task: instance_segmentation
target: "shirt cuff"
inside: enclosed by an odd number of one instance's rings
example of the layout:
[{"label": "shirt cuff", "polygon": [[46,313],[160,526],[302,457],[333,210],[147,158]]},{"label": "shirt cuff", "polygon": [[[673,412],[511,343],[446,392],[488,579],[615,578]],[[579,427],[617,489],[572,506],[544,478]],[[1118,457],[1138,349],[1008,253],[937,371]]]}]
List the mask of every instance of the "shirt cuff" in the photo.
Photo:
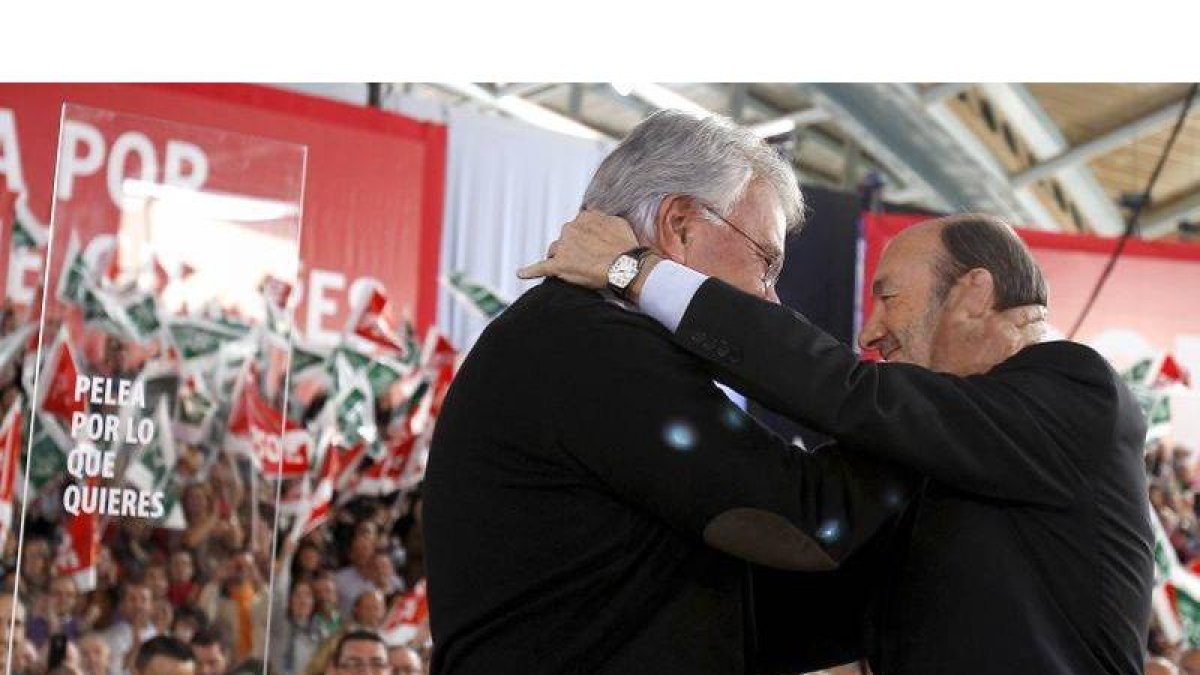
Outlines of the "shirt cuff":
[{"label": "shirt cuff", "polygon": [[672,332],[676,331],[694,295],[708,277],[697,271],[669,260],[664,259],[652,268],[640,292],[639,306],[642,311],[658,321]]}]

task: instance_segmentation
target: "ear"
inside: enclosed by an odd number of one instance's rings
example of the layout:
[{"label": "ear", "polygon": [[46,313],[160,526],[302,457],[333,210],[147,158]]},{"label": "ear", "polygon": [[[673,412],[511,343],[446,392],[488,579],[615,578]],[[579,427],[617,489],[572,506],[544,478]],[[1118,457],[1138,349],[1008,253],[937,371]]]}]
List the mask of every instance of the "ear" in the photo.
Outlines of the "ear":
[{"label": "ear", "polygon": [[682,195],[667,195],[660,204],[655,223],[655,231],[658,247],[664,256],[678,263],[686,263],[687,253],[686,248],[690,239],[689,223],[692,207],[688,199]]},{"label": "ear", "polygon": [[957,283],[960,290],[960,305],[971,318],[979,318],[992,311],[995,305],[995,296],[994,279],[988,270],[981,268],[974,268],[961,277]]}]

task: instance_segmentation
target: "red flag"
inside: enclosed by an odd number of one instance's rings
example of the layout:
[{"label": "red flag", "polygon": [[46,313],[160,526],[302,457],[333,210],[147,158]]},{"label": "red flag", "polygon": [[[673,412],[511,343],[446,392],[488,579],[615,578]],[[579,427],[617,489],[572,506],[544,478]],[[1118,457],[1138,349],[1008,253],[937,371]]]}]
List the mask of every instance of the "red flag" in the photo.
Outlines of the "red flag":
[{"label": "red flag", "polygon": [[342,492],[351,487],[356,471],[362,460],[366,455],[366,444],[361,441],[350,448],[344,449],[331,446],[330,453],[338,455],[337,472],[334,478],[334,488],[336,492]]},{"label": "red flag", "polygon": [[399,598],[393,605],[385,619],[381,633],[384,640],[389,646],[394,646],[407,643],[419,634],[428,617],[428,605],[425,579],[421,579],[410,592]]},{"label": "red flag", "polygon": [[297,524],[293,529],[291,535],[294,541],[298,541],[325,523],[329,518],[333,499],[334,489],[339,471],[339,458],[337,452],[330,448],[326,455],[322,471],[318,479],[316,486],[306,500],[308,507],[297,516]]},{"label": "red flag", "polygon": [[[65,524],[65,533],[56,555],[55,566],[57,574],[74,578],[80,591],[92,591],[96,586],[96,563],[99,544],[98,517],[95,511],[89,514],[79,510],[79,514],[70,514]],[[98,478],[90,478],[83,489],[98,490]]]},{"label": "red flag", "polygon": [[19,401],[14,401],[8,412],[0,429],[0,549],[3,549],[12,525],[14,485],[18,471],[18,461],[21,451],[21,425],[22,419]]},{"label": "red flag", "polygon": [[361,479],[356,486],[356,493],[364,495],[382,495],[397,491],[406,487],[403,481],[416,440],[412,435],[404,434],[402,438],[388,448],[386,454],[364,472]]},{"label": "red flag", "polygon": [[153,257],[153,270],[154,286],[153,290],[155,294],[160,294],[169,282],[170,278],[169,275],[157,256]]},{"label": "red flag", "polygon": [[458,355],[452,344],[435,327],[431,327],[427,333],[422,355],[420,371],[429,382],[429,388],[420,401],[415,403],[408,419],[409,433],[415,436],[421,436],[437,417],[459,362]]},{"label": "red flag", "polygon": [[424,370],[432,375],[430,392],[432,403],[430,414],[432,418],[436,419],[459,363],[458,352],[445,336],[435,327],[431,327],[427,335],[422,358]]},{"label": "red flag", "polygon": [[1153,386],[1157,388],[1171,384],[1178,383],[1186,386],[1190,386],[1190,379],[1189,374],[1186,369],[1182,367],[1174,357],[1170,355],[1165,355],[1158,370],[1157,374],[1153,381]]},{"label": "red flag", "polygon": [[16,214],[16,207],[17,193],[9,191],[5,176],[0,175],[0,280],[7,280],[7,272]]},{"label": "red flag", "polygon": [[264,477],[296,478],[305,475],[310,468],[310,458],[312,446],[311,436],[301,424],[289,419],[271,407],[261,394],[257,382],[257,369],[248,368],[243,372],[240,392],[232,407],[229,423],[229,433],[249,440],[252,459]]},{"label": "red flag", "polygon": [[52,414],[64,420],[69,429],[74,412],[84,412],[86,408],[86,400],[76,400],[75,392],[76,380],[81,374],[77,364],[66,327],[62,326],[40,373],[41,382],[39,388],[41,395],[38,400],[39,409]]},{"label": "red flag", "polygon": [[347,327],[347,332],[364,339],[376,346],[399,353],[398,359],[405,361],[412,357],[410,344],[391,325],[386,316],[388,301],[381,288],[376,284],[366,292],[365,296],[354,299]]},{"label": "red flag", "polygon": [[292,284],[271,275],[267,275],[262,280],[259,287],[260,292],[266,297],[273,307],[279,310],[287,309],[293,289]]},{"label": "red flag", "polygon": [[114,283],[120,278],[121,270],[119,250],[115,244],[109,253],[108,262],[105,270],[104,277],[109,283]]}]

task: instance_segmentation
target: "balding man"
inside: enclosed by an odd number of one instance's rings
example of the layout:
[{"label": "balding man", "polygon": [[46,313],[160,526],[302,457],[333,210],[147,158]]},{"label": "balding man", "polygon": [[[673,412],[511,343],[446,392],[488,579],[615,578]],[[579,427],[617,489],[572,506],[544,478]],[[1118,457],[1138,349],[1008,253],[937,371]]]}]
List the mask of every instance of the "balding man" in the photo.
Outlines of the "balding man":
[{"label": "balding man", "polygon": [[[924,222],[898,235],[883,253],[872,286],[876,309],[860,334],[862,347],[878,350],[889,363],[867,363],[798,314],[671,261],[647,260],[631,284],[630,297],[670,330],[675,342],[707,361],[716,377],[764,404],[843,443],[844,451],[892,461],[918,472],[926,480],[902,520],[902,535],[893,538],[893,561],[867,626],[871,667],[877,675],[1141,674],[1154,575],[1142,448],[1147,427],[1133,395],[1103,358],[1080,343],[1044,340],[1045,281],[1027,249],[1009,226],[986,215],[963,215]],[[550,259],[525,272],[554,274],[597,288],[603,287],[618,256],[636,239],[622,220],[586,213],[566,228]]]}]

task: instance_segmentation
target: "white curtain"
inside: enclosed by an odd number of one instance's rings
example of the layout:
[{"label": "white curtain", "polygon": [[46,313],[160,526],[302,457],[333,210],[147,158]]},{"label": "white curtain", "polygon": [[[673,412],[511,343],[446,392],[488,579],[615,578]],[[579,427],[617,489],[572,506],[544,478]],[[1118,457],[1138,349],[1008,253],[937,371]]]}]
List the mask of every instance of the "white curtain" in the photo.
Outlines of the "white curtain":
[{"label": "white curtain", "polygon": [[[514,120],[458,108],[443,111],[448,128],[447,176],[441,252],[441,273],[461,272],[496,291],[504,299],[512,301],[534,284],[516,279],[515,272],[522,265],[540,259],[561,228],[579,209],[584,191],[596,167],[612,148],[612,143],[586,140],[555,133]],[[487,324],[443,285],[439,289],[438,326],[460,350],[467,350]]]}]

